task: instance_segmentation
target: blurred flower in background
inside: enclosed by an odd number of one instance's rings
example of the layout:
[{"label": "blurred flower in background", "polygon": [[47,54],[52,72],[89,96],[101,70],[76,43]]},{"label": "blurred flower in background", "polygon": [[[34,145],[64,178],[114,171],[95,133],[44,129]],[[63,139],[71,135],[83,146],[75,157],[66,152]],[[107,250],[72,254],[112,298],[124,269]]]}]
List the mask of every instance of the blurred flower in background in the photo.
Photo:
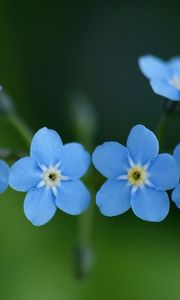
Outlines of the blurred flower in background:
[{"label": "blurred flower in background", "polygon": [[150,84],[154,92],[159,95],[163,96],[171,100],[176,101],[180,101],[180,57],[175,57],[166,62],[154,56],[150,55],[146,55],[139,58],[139,66],[143,74],[149,79],[150,79]]}]

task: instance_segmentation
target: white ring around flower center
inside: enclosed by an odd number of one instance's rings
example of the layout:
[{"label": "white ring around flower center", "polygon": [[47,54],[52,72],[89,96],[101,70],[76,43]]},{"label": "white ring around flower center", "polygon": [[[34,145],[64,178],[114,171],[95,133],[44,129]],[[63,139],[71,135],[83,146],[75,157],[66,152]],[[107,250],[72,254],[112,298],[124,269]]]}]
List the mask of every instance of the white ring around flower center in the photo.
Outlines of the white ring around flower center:
[{"label": "white ring around flower center", "polygon": [[180,76],[178,75],[174,75],[170,80],[169,82],[171,85],[179,90],[180,90]]},{"label": "white ring around flower center", "polygon": [[135,164],[132,160],[132,159],[128,157],[129,161],[130,167],[127,171],[126,175],[121,175],[116,179],[121,180],[126,180],[128,185],[129,185],[132,187],[131,192],[131,194],[134,194],[137,190],[138,188],[142,188],[146,185],[150,187],[151,187],[154,185],[150,182],[149,177],[150,179],[150,174],[148,171],[149,166],[150,164],[148,162],[144,165],[143,166],[140,164]]},{"label": "white ring around flower center", "polygon": [[134,186],[138,187],[139,186],[143,186],[146,182],[148,178],[148,174],[147,170],[143,167],[139,165],[136,165],[132,167],[128,170],[128,175],[127,175],[129,183]]},{"label": "white ring around flower center", "polygon": [[44,182],[47,187],[54,187],[58,186],[58,183],[59,185],[61,178],[62,180],[62,175],[60,171],[57,168],[53,167],[49,167],[51,168],[47,168],[47,170],[43,171],[42,176],[42,178]]},{"label": "white ring around flower center", "polygon": [[44,186],[48,188],[51,188],[55,196],[57,195],[57,187],[60,186],[62,180],[68,180],[68,177],[63,175],[62,174],[58,167],[59,167],[59,164],[55,165],[57,166],[53,166],[47,167],[45,166],[41,166],[42,171],[41,175],[41,179],[38,185],[37,184],[37,188],[40,188]]}]

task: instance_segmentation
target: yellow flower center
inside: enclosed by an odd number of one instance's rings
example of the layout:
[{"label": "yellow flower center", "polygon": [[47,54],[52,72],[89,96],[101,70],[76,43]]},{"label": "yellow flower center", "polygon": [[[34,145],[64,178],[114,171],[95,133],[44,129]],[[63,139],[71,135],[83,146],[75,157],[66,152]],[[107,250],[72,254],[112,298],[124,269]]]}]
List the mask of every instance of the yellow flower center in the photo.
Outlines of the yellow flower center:
[{"label": "yellow flower center", "polygon": [[135,186],[144,185],[146,181],[148,176],[147,172],[143,167],[139,166],[133,166],[133,167],[129,169],[128,174],[128,179],[131,184]]},{"label": "yellow flower center", "polygon": [[51,181],[55,181],[57,177],[57,174],[55,173],[51,173],[49,174],[49,178]]}]

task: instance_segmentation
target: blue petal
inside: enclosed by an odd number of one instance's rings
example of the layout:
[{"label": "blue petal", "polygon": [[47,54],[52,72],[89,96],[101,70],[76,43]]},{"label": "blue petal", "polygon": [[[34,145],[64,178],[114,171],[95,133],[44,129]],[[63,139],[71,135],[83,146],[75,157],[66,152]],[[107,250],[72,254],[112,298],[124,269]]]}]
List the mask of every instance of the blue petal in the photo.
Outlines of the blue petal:
[{"label": "blue petal", "polygon": [[167,63],[166,63],[160,59],[152,55],[146,55],[141,57],[140,57],[138,61],[140,69],[145,76],[150,79],[161,79],[169,77],[169,73]]},{"label": "blue petal", "polygon": [[166,192],[162,191],[158,191],[152,188],[150,188],[146,186],[147,187],[145,187],[141,189],[140,187],[132,197],[131,200],[132,209],[136,216],[142,219],[143,220],[154,222],[159,222],[163,220],[167,215],[169,211],[170,205],[168,195]]},{"label": "blue petal", "polygon": [[156,94],[163,96],[171,100],[176,101],[180,101],[180,91],[174,87],[167,81],[155,80],[151,80],[150,83],[153,90]]},{"label": "blue petal", "polygon": [[9,167],[4,161],[0,160],[0,193],[4,192],[7,188],[8,187],[9,173]]},{"label": "blue petal", "polygon": [[168,65],[172,71],[172,73],[179,75],[180,75],[180,56],[176,56],[178,57],[175,57],[171,59],[168,61]]},{"label": "blue petal", "polygon": [[157,139],[153,132],[152,132],[148,129],[142,125],[137,125],[132,128],[132,129],[128,137],[127,143],[127,147],[130,153],[131,158],[133,159],[134,163],[138,163],[145,164],[146,162],[154,160],[157,157],[159,149],[159,144]]},{"label": "blue petal", "polygon": [[61,159],[63,149],[63,145],[60,137],[57,133],[56,131],[50,129],[43,127],[45,128],[40,129],[34,136],[31,145],[30,153],[33,159],[37,161],[39,165],[46,165],[44,166],[54,165],[60,161]]},{"label": "blue petal", "polygon": [[38,226],[44,225],[46,223],[53,217],[56,211],[56,207],[53,194],[51,190],[52,189],[44,188],[45,187],[38,189],[31,189],[26,196],[24,203],[24,211],[25,215],[27,218],[33,225]]},{"label": "blue petal", "polygon": [[58,193],[55,201],[58,208],[67,213],[73,215],[77,215],[83,212],[89,207],[90,201],[90,194],[88,190],[81,180],[76,180],[74,181],[66,181],[62,182],[60,188],[58,189]]},{"label": "blue petal", "polygon": [[173,155],[179,169],[179,174],[180,172],[180,144],[178,144],[174,150]]},{"label": "blue petal", "polygon": [[96,148],[93,154],[92,159],[94,165],[99,172],[104,176],[108,178],[115,178],[126,173],[129,166],[128,159],[128,152],[126,148],[120,144],[116,142],[107,142],[97,147]]},{"label": "blue petal", "polygon": [[28,157],[23,157],[25,158],[20,159],[11,167],[10,172],[9,181],[9,185],[15,190],[24,192],[27,191],[32,188],[38,186],[36,185],[40,182],[41,176],[41,172],[42,172],[37,165],[37,164],[32,158]]},{"label": "blue petal", "polygon": [[131,187],[127,183],[127,181],[122,181],[110,179],[109,178],[102,186],[98,192],[96,196],[96,202],[102,214],[110,217],[119,215],[125,212],[131,207],[130,200],[130,193]]},{"label": "blue petal", "polygon": [[75,143],[69,143],[64,146],[63,151],[63,155],[61,165],[60,164],[60,169],[63,175],[70,177],[72,179],[77,179],[83,176],[86,172],[89,167],[91,159],[89,153],[85,150],[81,144]]},{"label": "blue petal", "polygon": [[180,184],[178,184],[176,188],[174,190],[172,194],[172,199],[175,203],[178,208],[180,208]]},{"label": "blue petal", "polygon": [[148,171],[150,174],[150,178],[151,184],[152,182],[156,189],[161,190],[169,190],[173,188],[178,184],[179,180],[179,173],[177,165],[172,155],[166,154],[160,154],[151,165]]}]

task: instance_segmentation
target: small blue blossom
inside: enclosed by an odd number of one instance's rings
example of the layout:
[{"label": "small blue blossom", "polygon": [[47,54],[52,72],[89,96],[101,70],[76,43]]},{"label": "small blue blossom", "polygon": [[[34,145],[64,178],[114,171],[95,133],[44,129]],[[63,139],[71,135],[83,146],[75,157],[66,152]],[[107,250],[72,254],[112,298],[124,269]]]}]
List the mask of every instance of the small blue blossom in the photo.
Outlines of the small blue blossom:
[{"label": "small blue blossom", "polygon": [[0,193],[2,193],[8,188],[9,178],[9,167],[4,161],[0,160]]},{"label": "small blue blossom", "polygon": [[109,217],[119,215],[132,208],[134,214],[143,220],[157,222],[162,221],[168,214],[170,205],[168,195],[165,191],[173,188],[177,185],[179,178],[179,174],[177,166],[173,156],[166,154],[158,154],[159,150],[159,145],[156,136],[149,130],[142,125],[136,125],[131,131],[127,140],[127,148],[116,142],[107,142],[97,147],[93,154],[93,161],[94,165],[99,172],[108,179],[101,187],[96,196],[96,202],[102,214]]},{"label": "small blue blossom", "polygon": [[27,192],[24,203],[24,212],[27,218],[31,221],[33,225],[39,226],[48,222],[54,215],[57,208],[71,215],[78,215],[88,208],[90,201],[90,196],[89,192],[83,183],[79,178],[85,174],[90,164],[90,155],[86,152],[81,144],[75,143],[70,143],[63,145],[60,137],[56,131],[42,127],[33,137],[30,149],[30,156],[20,159],[11,167],[9,183],[12,188],[18,191]]},{"label": "small blue blossom", "polygon": [[171,100],[176,101],[180,101],[180,57],[175,57],[166,62],[154,56],[150,55],[146,55],[139,58],[139,66],[143,74],[150,80],[150,84],[154,92],[159,95],[163,96]]},{"label": "small blue blossom", "polygon": [[[178,208],[180,208],[180,183],[178,183],[178,184],[174,190],[172,194],[172,199],[175,203]],[[180,144],[178,144],[175,149],[173,155],[177,163],[177,164],[179,171],[179,175],[180,173]]]}]

